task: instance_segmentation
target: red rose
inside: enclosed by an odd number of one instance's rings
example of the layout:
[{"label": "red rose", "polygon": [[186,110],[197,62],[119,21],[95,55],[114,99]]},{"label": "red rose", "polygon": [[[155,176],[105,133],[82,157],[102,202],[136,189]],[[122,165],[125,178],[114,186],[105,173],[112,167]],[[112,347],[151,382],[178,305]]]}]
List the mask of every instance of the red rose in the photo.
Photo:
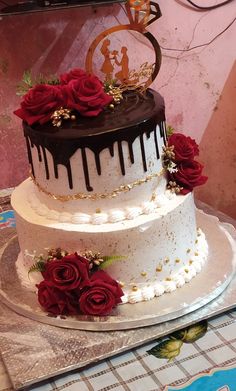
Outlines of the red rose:
[{"label": "red rose", "polygon": [[79,309],[77,302],[77,297],[69,293],[66,293],[54,287],[52,283],[48,281],[43,281],[37,285],[38,291],[38,300],[41,306],[48,312],[55,315],[71,314],[77,314]]},{"label": "red rose", "polygon": [[88,283],[89,261],[76,253],[65,256],[59,260],[54,260],[47,262],[45,266],[45,270],[42,274],[45,280],[51,282],[53,286],[59,289],[64,291],[68,291],[73,290],[79,288],[83,288],[84,285]]},{"label": "red rose", "polygon": [[99,270],[93,274],[90,280],[90,285],[82,291],[81,295],[79,299],[79,304],[81,312],[88,315],[100,315],[98,316],[108,315],[111,311],[117,304],[121,302],[121,296],[123,296],[123,292],[120,287],[118,283],[109,276],[105,271]]},{"label": "red rose", "polygon": [[62,85],[65,85],[69,83],[69,81],[76,79],[80,79],[84,77],[87,77],[87,75],[85,71],[81,69],[77,68],[76,68],[67,73],[60,75],[60,81]]},{"label": "red rose", "polygon": [[73,79],[66,85],[64,87],[68,97],[66,106],[71,109],[77,110],[81,115],[86,116],[97,116],[103,109],[106,106],[111,102],[113,98],[104,92],[103,86],[100,80],[96,76],[87,74],[86,77],[76,78],[78,79]]},{"label": "red rose", "polygon": [[21,104],[21,108],[13,112],[16,115],[25,121],[30,125],[38,121],[41,124],[45,123],[49,121],[54,111],[65,105],[65,100],[63,96],[63,92],[61,87],[57,86],[50,85],[44,84],[40,84],[29,90]]},{"label": "red rose", "polygon": [[174,147],[175,158],[174,161],[179,162],[181,162],[187,160],[193,160],[195,156],[199,154],[199,149],[197,143],[191,138],[179,133],[173,133],[168,139],[168,145],[171,146],[173,145]]},{"label": "red rose", "polygon": [[178,171],[170,174],[171,180],[175,181],[179,186],[183,187],[182,191],[181,189],[181,194],[186,194],[192,191],[194,187],[204,184],[207,180],[208,178],[205,176],[201,175],[203,167],[199,162],[192,160],[194,161],[184,161],[178,165]]}]

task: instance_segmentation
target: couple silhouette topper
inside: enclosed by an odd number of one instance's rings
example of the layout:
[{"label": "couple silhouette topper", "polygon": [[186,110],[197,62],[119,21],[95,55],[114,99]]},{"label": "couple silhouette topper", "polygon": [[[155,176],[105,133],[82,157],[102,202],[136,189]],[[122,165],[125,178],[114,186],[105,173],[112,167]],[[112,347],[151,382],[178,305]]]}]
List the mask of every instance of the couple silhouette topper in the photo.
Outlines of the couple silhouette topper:
[{"label": "couple silhouette topper", "polygon": [[[117,50],[110,50],[110,39],[105,39],[102,44],[100,51],[104,59],[100,70],[105,76],[105,81],[109,82],[113,80],[118,80],[122,83],[128,82],[129,74],[129,59],[127,53],[128,50],[126,46],[122,46],[120,55]],[[118,68],[118,70],[114,75],[115,68]],[[121,54],[120,62],[118,58]]]}]

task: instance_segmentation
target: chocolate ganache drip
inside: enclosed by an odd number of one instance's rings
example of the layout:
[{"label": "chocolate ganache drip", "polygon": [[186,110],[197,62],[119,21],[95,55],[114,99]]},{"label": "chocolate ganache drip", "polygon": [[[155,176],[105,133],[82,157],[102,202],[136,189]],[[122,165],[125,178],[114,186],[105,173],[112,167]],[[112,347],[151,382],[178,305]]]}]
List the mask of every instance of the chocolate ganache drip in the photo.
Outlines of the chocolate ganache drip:
[{"label": "chocolate ganache drip", "polygon": [[90,182],[90,175],[86,151],[87,148],[93,152],[96,166],[97,174],[101,176],[101,170],[100,153],[105,149],[109,149],[111,157],[114,157],[114,144],[117,142],[120,168],[122,175],[126,174],[125,160],[123,149],[124,141],[128,144],[129,157],[132,164],[135,162],[135,158],[133,148],[133,143],[138,137],[140,142],[140,152],[142,159],[144,172],[147,172],[147,167],[145,147],[145,139],[150,138],[150,134],[154,131],[154,139],[157,159],[160,159],[161,150],[159,150],[157,134],[157,125],[159,125],[160,132],[160,136],[166,144],[167,139],[165,125],[165,111],[163,98],[156,92],[150,90],[143,96],[131,91],[124,94],[124,98],[121,104],[116,106],[114,110],[107,109],[95,118],[79,116],[78,121],[64,121],[61,127],[57,128],[50,123],[43,125],[30,126],[24,123],[24,132],[26,139],[29,162],[31,166],[33,176],[35,176],[32,154],[32,148],[36,147],[39,161],[44,163],[46,179],[50,179],[46,150],[50,152],[52,156],[54,169],[54,176],[58,179],[58,164],[64,165],[67,171],[69,189],[73,189],[73,178],[77,172],[72,173],[70,160],[74,153],[79,149],[81,150],[83,172],[87,191],[92,192],[93,188]]}]

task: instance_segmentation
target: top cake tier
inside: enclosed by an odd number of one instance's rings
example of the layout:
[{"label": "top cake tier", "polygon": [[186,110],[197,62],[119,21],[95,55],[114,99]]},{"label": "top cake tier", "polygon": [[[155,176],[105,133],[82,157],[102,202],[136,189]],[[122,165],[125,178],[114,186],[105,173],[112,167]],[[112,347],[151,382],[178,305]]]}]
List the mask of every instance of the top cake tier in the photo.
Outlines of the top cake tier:
[{"label": "top cake tier", "polygon": [[90,214],[95,213],[110,212],[115,209],[130,207],[145,207],[144,203],[152,201],[165,192],[166,182],[161,156],[163,146],[166,142],[165,117],[165,110],[163,98],[156,92],[151,89],[143,96],[132,91],[125,93],[122,102],[113,109],[107,109],[95,118],[80,116],[73,121],[64,121],[61,127],[56,127],[50,124],[30,126],[24,123],[24,130],[33,180],[35,184],[35,199],[38,203],[56,211],[72,212],[72,210]]}]

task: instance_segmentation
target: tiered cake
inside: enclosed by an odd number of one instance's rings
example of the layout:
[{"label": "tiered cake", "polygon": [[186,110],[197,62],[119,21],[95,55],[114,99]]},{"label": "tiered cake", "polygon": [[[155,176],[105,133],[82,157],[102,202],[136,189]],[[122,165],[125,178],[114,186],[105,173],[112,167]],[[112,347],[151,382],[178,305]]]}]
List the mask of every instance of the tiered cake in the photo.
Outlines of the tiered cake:
[{"label": "tiered cake", "polygon": [[[133,303],[149,300],[166,292],[172,292],[191,280],[201,269],[207,256],[207,243],[201,230],[196,228],[195,211],[192,191],[195,186],[205,183],[207,178],[201,175],[203,166],[194,159],[200,152],[194,140],[181,134],[167,135],[165,123],[165,110],[163,98],[156,92],[148,88],[158,73],[161,62],[160,48],[154,36],[145,28],[161,16],[158,5],[148,1],[143,2],[128,0],[125,6],[129,24],[114,26],[100,33],[89,46],[85,62],[85,71],[77,68],[50,80],[31,83],[27,74],[26,83],[28,91],[15,114],[22,119],[32,176],[15,189],[12,196],[12,205],[15,211],[19,241],[21,251],[17,261],[17,268],[22,284],[29,289],[38,289],[38,300],[44,310],[54,315],[109,315],[118,303]],[[153,49],[153,54],[147,59],[135,55],[132,45],[119,47],[127,29],[142,35]],[[96,52],[100,65],[101,81],[94,74]],[[132,56],[137,68],[132,69],[130,60]],[[118,34],[118,40],[112,40],[113,33]]]},{"label": "tiered cake", "polygon": [[61,127],[54,127],[51,123],[30,125],[24,123],[24,130],[32,176],[16,188],[12,196],[12,205],[16,213],[17,229],[21,251],[17,263],[18,271],[24,286],[35,289],[35,283],[40,281],[40,273],[27,273],[34,263],[34,256],[41,254],[45,256],[50,248],[60,248],[82,254],[89,250],[108,256],[120,256],[120,259],[110,263],[106,268],[106,272],[121,285],[124,293],[121,301],[133,303],[151,299],[166,292],[171,292],[190,280],[200,271],[207,256],[207,245],[203,232],[196,227],[194,202],[192,192],[185,195],[177,195],[167,188],[167,172],[164,166],[163,149],[167,143],[164,102],[161,96],[152,90],[148,90],[144,96],[132,91],[125,93],[122,102],[112,110],[107,109],[94,118],[80,117],[78,121],[64,121]]}]

